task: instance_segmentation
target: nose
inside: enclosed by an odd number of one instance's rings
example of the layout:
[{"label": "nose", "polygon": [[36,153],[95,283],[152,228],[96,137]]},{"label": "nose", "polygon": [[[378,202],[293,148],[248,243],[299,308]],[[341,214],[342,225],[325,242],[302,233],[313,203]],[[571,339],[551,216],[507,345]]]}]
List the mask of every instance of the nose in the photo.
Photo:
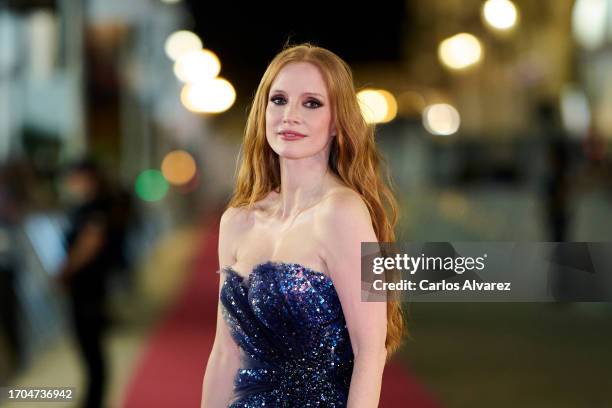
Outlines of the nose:
[{"label": "nose", "polygon": [[282,119],[283,123],[298,123],[300,122],[300,118],[297,104],[293,103],[287,103],[283,112],[283,117]]}]

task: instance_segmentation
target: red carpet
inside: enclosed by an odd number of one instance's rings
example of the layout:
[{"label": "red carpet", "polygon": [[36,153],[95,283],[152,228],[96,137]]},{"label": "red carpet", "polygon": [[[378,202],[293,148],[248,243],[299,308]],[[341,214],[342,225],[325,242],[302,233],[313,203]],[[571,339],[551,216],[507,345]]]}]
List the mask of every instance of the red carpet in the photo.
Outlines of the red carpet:
[{"label": "red carpet", "polygon": [[[154,332],[128,386],[123,406],[129,408],[199,407],[203,375],[214,338],[218,287],[218,260],[217,256],[218,220],[209,218],[211,225],[203,230],[199,249],[195,255],[191,274],[174,306]],[[403,407],[426,408],[439,408],[440,406],[409,372],[396,362],[391,362],[385,369],[380,407],[387,408]]]},{"label": "red carpet", "polygon": [[385,368],[383,377],[382,390],[379,406],[385,408],[442,408],[440,404],[418,381],[410,372],[397,361],[391,361]]},{"label": "red carpet", "polygon": [[127,391],[123,406],[129,408],[138,408],[199,407],[201,396],[201,388],[204,371],[214,338],[216,319],[216,309],[218,292],[217,255],[218,220],[211,220],[211,228],[204,228],[199,248],[195,255],[191,275],[185,282],[185,286],[175,304],[152,335],[141,358]]}]

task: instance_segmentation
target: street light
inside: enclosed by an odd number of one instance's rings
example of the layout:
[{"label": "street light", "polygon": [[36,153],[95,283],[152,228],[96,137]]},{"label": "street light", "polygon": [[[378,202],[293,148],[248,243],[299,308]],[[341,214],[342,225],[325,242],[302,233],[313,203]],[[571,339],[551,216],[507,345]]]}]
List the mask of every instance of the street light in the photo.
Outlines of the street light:
[{"label": "street light", "polygon": [[423,124],[426,130],[433,135],[448,136],[457,132],[460,126],[460,116],[457,110],[452,105],[441,103],[443,104],[434,104],[426,107],[423,113]]},{"label": "street light", "polygon": [[473,35],[466,33],[460,33],[442,41],[438,48],[438,55],[442,63],[453,70],[463,70],[476,64],[481,60],[483,52],[480,41]]},{"label": "street light", "polygon": [[[610,0],[577,0],[572,11],[572,28],[577,41],[581,46],[589,50],[593,50],[602,46],[606,39],[606,26],[611,25],[608,29],[612,33],[612,10],[608,10],[612,7]],[[605,20],[609,18],[609,22]],[[610,17],[607,17],[609,12]]]},{"label": "street light", "polygon": [[516,7],[512,1],[508,0],[487,0],[482,7],[482,16],[486,24],[490,27],[496,30],[503,31],[511,30],[512,28],[516,26],[518,19],[518,12]]},{"label": "street light", "polygon": [[385,123],[394,119],[397,113],[397,103],[394,96],[388,91],[380,89],[367,89],[360,91],[357,95],[358,101],[364,118],[366,122],[371,124],[376,123]]},{"label": "street light", "polygon": [[225,111],[231,107],[235,101],[236,95],[234,88],[228,80],[218,77],[207,81],[195,83],[186,84],[181,92],[181,101],[188,110],[198,113],[220,113]]},{"label": "street light", "polygon": [[221,67],[219,59],[211,50],[201,49],[196,51],[191,51],[181,56],[176,62],[174,66],[174,72],[178,79],[186,83],[194,83],[207,81],[215,77],[219,74]]},{"label": "street light", "polygon": [[171,60],[175,61],[186,53],[199,50],[202,48],[202,41],[195,33],[185,30],[181,30],[173,33],[166,39],[164,48],[166,54]]}]

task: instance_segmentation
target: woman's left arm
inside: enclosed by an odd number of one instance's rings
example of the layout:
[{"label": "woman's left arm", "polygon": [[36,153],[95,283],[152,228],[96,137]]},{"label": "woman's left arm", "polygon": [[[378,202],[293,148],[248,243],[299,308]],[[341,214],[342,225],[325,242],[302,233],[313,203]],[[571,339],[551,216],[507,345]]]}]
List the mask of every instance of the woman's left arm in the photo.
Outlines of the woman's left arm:
[{"label": "woman's left arm", "polygon": [[385,346],[387,323],[386,302],[361,302],[361,242],[376,242],[377,238],[373,229],[368,209],[362,199],[356,194],[344,193],[329,200],[324,207],[321,225],[322,236],[325,242],[323,255],[341,303],[354,354],[354,365],[348,399],[348,408],[372,408],[378,406],[380,396],[382,377],[386,359],[386,350]]}]

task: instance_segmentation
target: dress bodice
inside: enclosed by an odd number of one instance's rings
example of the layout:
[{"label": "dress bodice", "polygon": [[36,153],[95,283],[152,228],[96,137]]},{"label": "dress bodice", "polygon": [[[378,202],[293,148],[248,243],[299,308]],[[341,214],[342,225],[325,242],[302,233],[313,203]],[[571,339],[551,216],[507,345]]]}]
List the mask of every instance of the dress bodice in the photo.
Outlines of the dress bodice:
[{"label": "dress bodice", "polygon": [[332,280],[326,275],[295,263],[267,262],[256,266],[247,278],[243,277],[230,267],[222,268],[225,276],[220,296],[223,315],[232,336],[242,352],[242,365],[235,377],[234,384],[235,398],[230,407],[254,407],[265,406],[280,407],[309,406],[342,407],[346,405],[353,365],[353,353],[341,305]]}]

